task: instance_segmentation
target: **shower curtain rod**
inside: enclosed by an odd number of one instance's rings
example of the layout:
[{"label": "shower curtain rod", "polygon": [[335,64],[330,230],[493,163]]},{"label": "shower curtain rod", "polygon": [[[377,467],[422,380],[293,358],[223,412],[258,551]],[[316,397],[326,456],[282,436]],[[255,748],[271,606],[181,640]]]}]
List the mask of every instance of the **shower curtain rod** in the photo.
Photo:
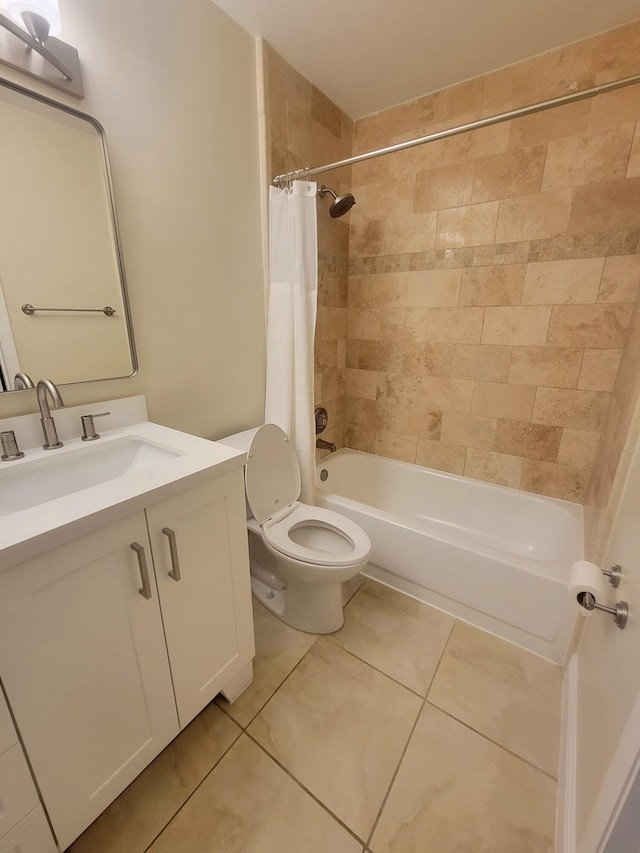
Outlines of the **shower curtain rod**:
[{"label": "shower curtain rod", "polygon": [[640,82],[640,74],[636,75],[551,99],[451,128],[429,134],[425,136],[358,155],[318,167],[308,167],[273,177],[272,184],[278,187],[286,183],[388,154],[404,150],[430,142],[446,138],[473,130],[482,128],[591,97],[635,84]]}]

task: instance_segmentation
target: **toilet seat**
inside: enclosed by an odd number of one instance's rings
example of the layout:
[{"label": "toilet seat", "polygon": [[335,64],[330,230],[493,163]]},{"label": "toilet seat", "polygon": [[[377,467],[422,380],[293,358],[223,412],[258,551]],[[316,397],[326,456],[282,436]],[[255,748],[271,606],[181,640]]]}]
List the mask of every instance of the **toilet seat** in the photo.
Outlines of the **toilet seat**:
[{"label": "toilet seat", "polygon": [[[357,564],[368,557],[371,545],[369,538],[361,528],[349,519],[333,511],[321,507],[309,506],[296,502],[285,517],[268,521],[262,525],[262,532],[265,542],[277,551],[291,558],[307,563],[339,568]],[[320,540],[316,547],[294,539],[297,530],[303,539]],[[322,539],[328,548],[334,548],[337,550],[326,550],[322,545]]]}]

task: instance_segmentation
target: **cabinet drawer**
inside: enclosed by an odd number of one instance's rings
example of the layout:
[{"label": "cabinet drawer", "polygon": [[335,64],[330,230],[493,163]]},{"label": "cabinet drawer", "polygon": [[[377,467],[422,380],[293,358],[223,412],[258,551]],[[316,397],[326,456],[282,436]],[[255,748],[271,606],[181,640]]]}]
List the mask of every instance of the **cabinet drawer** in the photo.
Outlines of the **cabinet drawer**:
[{"label": "cabinet drawer", "polygon": [[0,756],[0,838],[8,832],[31,811],[40,803],[25,759],[19,743]]},{"label": "cabinet drawer", "polygon": [[38,806],[0,840],[0,853],[44,853],[58,853],[58,848],[55,842],[41,806]]},{"label": "cabinet drawer", "polygon": [[15,744],[18,743],[18,738],[4,697],[0,691],[0,756]]}]

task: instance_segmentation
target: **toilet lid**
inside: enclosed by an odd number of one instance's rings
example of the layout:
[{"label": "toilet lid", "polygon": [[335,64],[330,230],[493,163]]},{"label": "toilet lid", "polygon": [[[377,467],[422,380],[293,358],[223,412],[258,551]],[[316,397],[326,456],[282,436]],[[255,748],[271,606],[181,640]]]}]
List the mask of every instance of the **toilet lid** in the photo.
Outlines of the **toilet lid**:
[{"label": "toilet lid", "polygon": [[253,515],[260,525],[298,499],[301,487],[299,466],[295,451],[284,432],[275,424],[265,424],[256,431],[249,448],[245,472],[246,494],[248,503]]}]

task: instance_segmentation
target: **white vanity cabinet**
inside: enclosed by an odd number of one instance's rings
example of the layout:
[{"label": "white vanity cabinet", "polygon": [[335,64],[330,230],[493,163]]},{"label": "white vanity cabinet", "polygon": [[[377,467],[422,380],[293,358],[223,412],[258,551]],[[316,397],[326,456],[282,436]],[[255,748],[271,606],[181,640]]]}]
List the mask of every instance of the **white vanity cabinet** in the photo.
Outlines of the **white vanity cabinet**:
[{"label": "white vanity cabinet", "polygon": [[[146,509],[0,572],[0,674],[47,810],[61,849],[65,849],[221,689],[235,695],[250,679],[254,651],[241,467],[195,488],[150,505]],[[143,578],[145,558],[148,580]]]}]

